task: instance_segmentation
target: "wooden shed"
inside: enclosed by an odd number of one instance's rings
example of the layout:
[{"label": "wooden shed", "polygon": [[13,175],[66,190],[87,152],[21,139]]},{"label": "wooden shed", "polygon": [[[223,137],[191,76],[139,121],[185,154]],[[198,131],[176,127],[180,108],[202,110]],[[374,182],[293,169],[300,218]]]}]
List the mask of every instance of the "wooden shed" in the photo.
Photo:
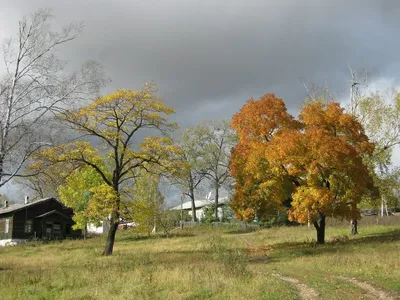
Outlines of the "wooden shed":
[{"label": "wooden shed", "polygon": [[81,230],[73,230],[71,226],[75,223],[72,219],[73,213],[72,209],[64,206],[61,202],[54,198],[46,198],[32,202],[9,205],[6,202],[0,209],[0,245],[10,244],[20,242],[31,238],[48,239],[64,239],[68,237],[77,237],[81,236]]}]

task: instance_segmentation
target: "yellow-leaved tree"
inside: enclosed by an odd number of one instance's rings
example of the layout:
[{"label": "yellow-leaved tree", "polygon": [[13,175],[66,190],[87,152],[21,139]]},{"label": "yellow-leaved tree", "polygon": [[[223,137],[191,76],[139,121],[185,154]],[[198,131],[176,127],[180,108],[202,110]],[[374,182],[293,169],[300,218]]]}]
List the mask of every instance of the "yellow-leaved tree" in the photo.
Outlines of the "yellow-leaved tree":
[{"label": "yellow-leaved tree", "polygon": [[[61,112],[58,116],[59,120],[67,124],[73,129],[83,134],[81,140],[44,150],[37,154],[33,167],[39,170],[54,165],[61,165],[68,169],[84,170],[88,167],[97,174],[94,186],[87,190],[90,199],[87,204],[85,215],[91,215],[108,217],[110,228],[108,232],[103,255],[112,255],[116,231],[126,208],[124,201],[129,200],[126,193],[132,190],[132,186],[139,171],[151,167],[160,174],[170,174],[183,167],[180,161],[175,161],[175,157],[179,156],[180,150],[173,145],[168,133],[175,129],[177,125],[168,121],[168,115],[174,114],[174,109],[165,106],[155,92],[155,86],[147,83],[140,91],[124,90],[119,90],[106,96],[98,98],[86,106],[76,110],[69,110]],[[147,136],[152,132],[158,136]],[[83,140],[90,138],[90,142]],[[80,180],[85,180],[81,175]]]}]

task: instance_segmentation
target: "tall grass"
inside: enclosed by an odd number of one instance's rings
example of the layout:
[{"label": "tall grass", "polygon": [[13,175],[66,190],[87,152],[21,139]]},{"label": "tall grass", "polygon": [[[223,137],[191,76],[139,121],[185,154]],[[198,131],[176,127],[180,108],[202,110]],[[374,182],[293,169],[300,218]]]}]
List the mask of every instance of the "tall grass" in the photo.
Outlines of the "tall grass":
[{"label": "tall grass", "polygon": [[178,232],[170,238],[156,235],[149,238],[135,235],[130,232],[118,232],[114,255],[110,257],[101,256],[104,240],[100,237],[84,240],[63,241],[46,244],[32,243],[11,247],[0,248],[0,299],[247,299],[297,299],[297,293],[293,286],[271,275],[275,273],[294,277],[316,289],[324,299],[351,299],[363,296],[362,290],[331,275],[353,276],[395,293],[400,292],[400,251],[400,226],[376,226],[360,227],[360,236],[347,237],[349,229],[345,227],[329,227],[327,231],[327,245],[314,247],[315,230],[306,226],[273,228],[246,233],[230,227],[203,227],[189,228]]}]

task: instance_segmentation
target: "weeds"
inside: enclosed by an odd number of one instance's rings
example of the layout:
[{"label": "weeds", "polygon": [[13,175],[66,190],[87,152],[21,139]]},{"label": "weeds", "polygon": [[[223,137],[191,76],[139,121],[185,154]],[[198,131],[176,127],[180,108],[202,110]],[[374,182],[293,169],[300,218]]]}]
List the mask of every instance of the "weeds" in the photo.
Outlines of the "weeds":
[{"label": "weeds", "polygon": [[248,257],[246,253],[243,249],[231,249],[226,246],[222,238],[218,237],[214,237],[210,239],[209,248],[212,254],[214,261],[220,263],[225,270],[227,274],[231,274],[237,276],[248,276],[249,274],[247,267],[248,261]]},{"label": "weeds", "polygon": [[264,229],[246,233],[232,233],[232,228],[223,226],[191,228],[178,232],[169,238],[152,238],[146,239],[132,236],[130,232],[118,232],[114,255],[107,257],[101,256],[104,241],[101,237],[84,240],[75,240],[44,244],[36,243],[0,248],[0,299],[179,299],[296,299],[297,291],[278,278],[270,275],[275,273],[296,278],[315,289],[323,299],[360,298],[360,290],[349,283],[341,283],[339,290],[338,281],[331,276],[343,276],[357,279],[387,291],[400,292],[400,262],[398,254],[400,231],[398,226],[376,226],[361,227],[358,236],[347,238],[348,226],[327,228],[326,236],[327,244],[321,247],[312,247],[316,231],[305,226]]},{"label": "weeds", "polygon": [[346,235],[339,235],[331,237],[329,241],[330,243],[335,245],[336,244],[343,244],[348,242],[349,241],[349,237]]}]

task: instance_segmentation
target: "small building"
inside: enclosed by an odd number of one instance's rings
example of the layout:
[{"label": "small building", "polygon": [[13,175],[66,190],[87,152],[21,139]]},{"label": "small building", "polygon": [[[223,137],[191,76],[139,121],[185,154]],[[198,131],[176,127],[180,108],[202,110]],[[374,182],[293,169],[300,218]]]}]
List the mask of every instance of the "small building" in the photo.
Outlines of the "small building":
[{"label": "small building", "polygon": [[96,224],[90,223],[87,225],[87,231],[89,234],[100,235],[108,232],[109,228],[109,222],[105,221],[101,221],[100,224]]},{"label": "small building", "polygon": [[0,207],[0,246],[11,244],[15,244],[32,238],[47,239],[64,239],[68,237],[81,237],[81,230],[73,230],[72,227],[74,223],[72,219],[73,214],[73,210],[65,206],[61,202],[54,198],[46,198],[32,202],[25,201],[25,203],[21,203],[10,205],[5,200],[3,207]]},{"label": "small building", "polygon": [[[204,208],[210,206],[215,205],[215,201],[213,200],[207,200],[203,199],[205,200],[195,200],[196,218],[199,220],[203,219],[205,216]],[[188,201],[171,208],[169,209],[172,210],[183,210],[188,211],[189,215],[192,215],[192,201]],[[223,212],[222,207],[229,204],[230,202],[229,198],[227,197],[220,197],[218,203],[218,215],[219,219],[223,219]]]},{"label": "small building", "polygon": [[[94,235],[98,235],[107,234],[109,230],[110,226],[109,222],[108,220],[103,220],[105,221],[101,221],[99,224],[89,223],[87,226],[87,232],[90,234]],[[120,222],[118,226],[118,230],[124,230],[133,227],[137,226],[137,224],[133,222],[127,222],[121,218],[120,217]]]}]

